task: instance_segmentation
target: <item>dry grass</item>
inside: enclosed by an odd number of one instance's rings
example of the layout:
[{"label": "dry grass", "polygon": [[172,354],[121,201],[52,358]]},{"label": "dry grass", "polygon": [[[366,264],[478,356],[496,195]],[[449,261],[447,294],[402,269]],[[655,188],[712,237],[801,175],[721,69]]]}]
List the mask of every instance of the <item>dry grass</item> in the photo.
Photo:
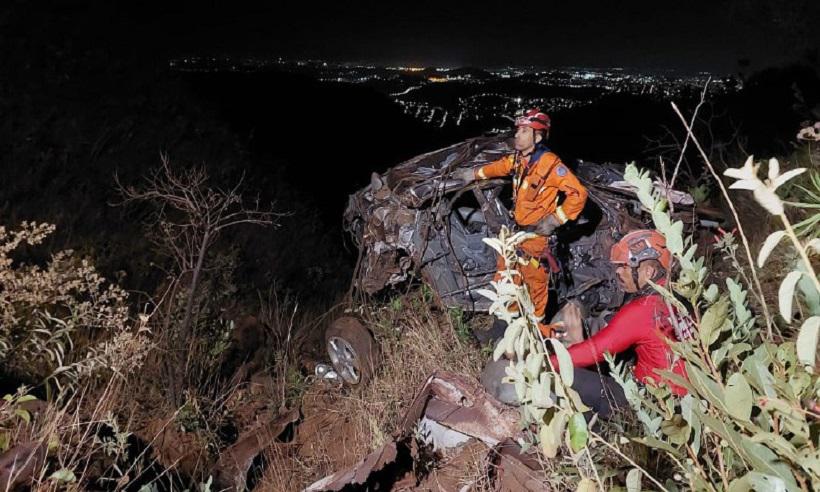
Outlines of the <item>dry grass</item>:
[{"label": "dry grass", "polygon": [[[63,490],[81,490],[84,484],[93,478],[103,478],[124,485],[129,479],[123,477],[127,475],[113,465],[126,454],[126,440],[127,434],[114,414],[115,408],[123,405],[126,396],[123,380],[112,377],[101,387],[84,386],[75,393],[55,402],[34,401],[27,404],[17,403],[16,399],[0,403],[0,432],[6,435],[11,454],[19,452],[18,457],[22,460],[10,475],[33,490],[40,491]],[[59,480],[53,474],[61,470],[71,470],[71,479]],[[34,468],[26,473],[22,467],[30,463]],[[27,453],[26,449],[39,450],[31,454]],[[19,419],[21,412],[27,416]]]},{"label": "dry grass", "polygon": [[[268,464],[258,490],[275,491],[299,490],[313,481],[353,464],[391,439],[397,431],[401,418],[423,383],[435,370],[447,370],[477,378],[487,357],[474,343],[460,338],[449,315],[431,308],[432,302],[424,296],[424,291],[416,291],[395,299],[385,305],[368,306],[362,316],[381,344],[382,358],[374,378],[364,388],[346,389],[330,388],[322,383],[313,384],[302,398],[304,421],[300,424],[296,440],[292,443],[274,446],[268,453]],[[475,481],[480,473],[464,469],[465,480]],[[481,466],[480,460],[470,460],[477,467]]]},{"label": "dry grass", "polygon": [[487,358],[471,341],[460,339],[457,335],[451,318],[444,313],[433,311],[419,294],[403,298],[403,306],[399,310],[389,307],[376,314],[370,325],[381,345],[383,357],[377,376],[360,394],[351,395],[347,403],[350,409],[365,416],[358,424],[371,435],[371,450],[384,443],[384,437],[393,434],[397,429],[396,425],[423,382],[436,370],[445,370],[477,378]]}]

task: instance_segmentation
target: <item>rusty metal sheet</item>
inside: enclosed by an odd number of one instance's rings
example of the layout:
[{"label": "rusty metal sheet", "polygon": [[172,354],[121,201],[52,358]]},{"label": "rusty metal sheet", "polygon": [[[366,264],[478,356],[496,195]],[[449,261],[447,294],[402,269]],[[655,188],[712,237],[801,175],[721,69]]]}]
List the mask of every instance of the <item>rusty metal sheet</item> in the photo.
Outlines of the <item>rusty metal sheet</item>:
[{"label": "rusty metal sheet", "polygon": [[45,441],[35,441],[18,444],[9,449],[0,456],[0,489],[5,490],[14,490],[16,486],[28,482],[44,463],[47,447]]},{"label": "rusty metal sheet", "polygon": [[518,492],[522,491],[533,492],[539,492],[551,490],[546,481],[545,471],[533,453],[523,453],[519,445],[515,442],[509,439],[500,443],[492,449],[488,457],[494,488],[497,492]]},{"label": "rusty metal sheet", "polygon": [[246,432],[232,445],[222,452],[219,459],[211,471],[216,489],[245,490],[247,475],[255,458],[267,448],[276,442],[276,438],[291,424],[297,421],[300,416],[299,408],[295,408],[282,415],[278,416],[262,426]]},{"label": "rusty metal sheet", "polygon": [[397,442],[392,441],[366,456],[366,457],[348,469],[342,470],[315,482],[305,489],[305,492],[338,491],[348,485],[360,485],[366,483],[371,474],[379,471],[396,459],[398,455]]},{"label": "rusty metal sheet", "polygon": [[406,432],[411,432],[419,418],[425,416],[445,426],[480,440],[492,447],[504,439],[518,435],[520,415],[517,409],[502,403],[486,392],[479,382],[458,374],[444,371],[438,371],[430,376],[415,398],[402,422],[402,429]]}]

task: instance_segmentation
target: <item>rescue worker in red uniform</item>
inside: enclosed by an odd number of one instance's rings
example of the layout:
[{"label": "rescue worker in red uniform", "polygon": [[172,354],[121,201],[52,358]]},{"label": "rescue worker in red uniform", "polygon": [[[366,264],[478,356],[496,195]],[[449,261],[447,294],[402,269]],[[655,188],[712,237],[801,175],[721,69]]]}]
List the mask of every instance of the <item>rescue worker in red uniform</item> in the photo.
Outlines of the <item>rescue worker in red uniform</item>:
[{"label": "rescue worker in red uniform", "polygon": [[[651,287],[649,281],[662,285],[671,266],[672,259],[663,236],[655,230],[636,230],[628,234],[611,248],[610,262],[615,266],[619,286],[626,292],[638,295],[619,309],[605,327],[589,338],[582,341],[582,324],[579,310],[568,310],[564,315],[564,323],[567,329],[567,338],[577,342],[568,347],[575,369],[573,387],[579,394],[583,402],[602,417],[608,417],[613,407],[625,407],[627,402],[622,389],[612,377],[600,375],[594,366],[604,361],[604,353],[619,354],[633,347],[637,359],[632,374],[639,382],[668,386],[672,392],[681,395],[686,393],[685,389],[663,379],[656,371],[667,370],[686,377],[683,362],[676,357],[669,344],[670,340],[680,340],[691,336],[691,325],[672,322],[670,308],[661,295]],[[557,360],[552,356],[553,367],[557,367]]]},{"label": "rescue worker in red uniform", "polygon": [[[602,418],[608,418],[615,408],[629,408],[622,387],[611,377],[600,374],[596,366],[605,361],[604,354],[616,355],[632,348],[637,360],[631,375],[641,384],[667,385],[676,395],[685,395],[685,389],[661,377],[657,371],[667,370],[686,378],[683,362],[676,357],[669,345],[670,341],[683,340],[692,336],[693,326],[679,317],[677,324],[670,321],[674,314],[660,294],[651,287],[650,281],[663,286],[672,263],[671,255],[661,234],[654,230],[636,230],[626,235],[611,248],[610,260],[616,268],[616,276],[621,289],[636,296],[619,309],[606,326],[584,341],[580,308],[561,310],[569,354],[575,367],[572,387],[578,392],[583,402]],[[505,403],[519,404],[512,384],[502,382],[509,361],[503,358],[487,364],[481,376],[482,383],[489,392]],[[552,367],[558,369],[557,357],[551,356]]]},{"label": "rescue worker in red uniform", "polygon": [[[551,124],[549,116],[537,109],[531,109],[515,120],[515,153],[475,169],[470,168],[457,170],[453,176],[466,182],[513,175],[514,220],[521,229],[535,233],[539,236],[525,241],[519,245],[519,264],[516,268],[527,287],[535,308],[535,315],[543,321],[548,299],[549,271],[545,261],[549,254],[549,237],[555,228],[577,218],[584,207],[587,199],[587,190],[567,166],[546,145]],[[544,336],[551,336],[551,328],[543,322],[539,325]],[[499,271],[505,267],[503,258],[498,258]],[[560,193],[564,200],[559,204]]]}]

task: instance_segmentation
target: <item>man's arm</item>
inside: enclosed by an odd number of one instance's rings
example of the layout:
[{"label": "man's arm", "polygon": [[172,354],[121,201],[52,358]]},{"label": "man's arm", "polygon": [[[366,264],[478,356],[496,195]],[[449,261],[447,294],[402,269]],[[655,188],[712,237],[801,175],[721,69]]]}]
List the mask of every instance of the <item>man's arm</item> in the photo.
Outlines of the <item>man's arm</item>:
[{"label": "man's arm", "polygon": [[507,155],[498,160],[485,165],[478,168],[475,175],[477,179],[487,179],[506,176],[512,173],[514,165],[514,155]]},{"label": "man's arm", "polygon": [[556,157],[557,163],[553,166],[549,176],[547,178],[547,185],[556,187],[565,194],[565,198],[562,204],[556,208],[555,215],[561,225],[571,220],[575,220],[584,208],[587,199],[588,193],[585,187],[580,182],[571,170]]},{"label": "man's arm", "polygon": [[[534,232],[544,236],[550,236],[555,229],[571,220],[575,220],[584,208],[588,194],[586,189],[568,167],[554,154],[550,154],[551,159],[542,160],[539,164],[543,173],[547,173],[542,186],[547,187],[557,188],[564,193],[565,197],[564,201],[561,205],[554,208],[553,212],[545,216],[537,223]],[[556,204],[542,202],[542,206],[549,210]]]},{"label": "man's arm", "polygon": [[[568,351],[575,367],[586,367],[604,361],[604,353],[617,354],[626,350],[640,341],[646,329],[646,324],[652,320],[646,318],[645,311],[635,302],[631,302],[623,307],[611,320],[609,324],[587,340],[569,347]],[[557,359],[552,355],[553,366],[557,368]]]}]

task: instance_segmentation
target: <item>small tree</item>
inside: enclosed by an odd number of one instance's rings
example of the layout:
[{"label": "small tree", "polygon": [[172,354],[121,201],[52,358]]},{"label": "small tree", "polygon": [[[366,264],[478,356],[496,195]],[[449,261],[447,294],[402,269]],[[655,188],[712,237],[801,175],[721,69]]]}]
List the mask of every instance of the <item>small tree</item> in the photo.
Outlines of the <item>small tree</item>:
[{"label": "small tree", "polygon": [[[141,202],[150,204],[153,208],[148,224],[151,231],[151,239],[163,254],[171,258],[176,266],[170,291],[175,292],[180,286],[182,279],[190,279],[185,292],[184,310],[176,332],[183,341],[190,340],[198,296],[198,290],[202,282],[203,273],[213,266],[209,262],[211,249],[223,232],[238,225],[249,224],[262,226],[277,225],[277,219],[283,215],[273,211],[272,206],[262,207],[258,199],[253,204],[246,204],[241,193],[243,178],[231,188],[223,189],[209,186],[207,173],[203,166],[177,171],[172,169],[167,155],[162,155],[160,167],[151,172],[142,187],[124,186],[116,179],[119,190],[124,199],[123,204]],[[176,317],[170,313],[164,320],[166,330]]]}]

